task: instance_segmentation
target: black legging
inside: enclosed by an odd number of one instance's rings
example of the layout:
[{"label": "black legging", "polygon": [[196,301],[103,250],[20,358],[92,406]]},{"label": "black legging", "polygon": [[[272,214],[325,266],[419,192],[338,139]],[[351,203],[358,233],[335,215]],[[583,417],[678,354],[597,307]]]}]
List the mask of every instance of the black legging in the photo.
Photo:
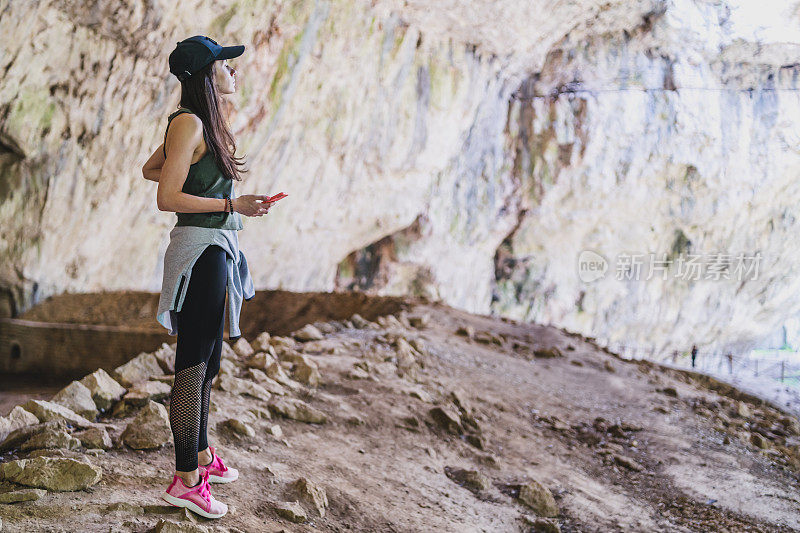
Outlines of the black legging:
[{"label": "black legging", "polygon": [[194,471],[198,466],[197,451],[207,449],[207,422],[212,381],[219,371],[222,346],[227,277],[225,250],[217,245],[209,245],[198,258],[192,269],[181,311],[177,312],[177,340],[175,364],[175,377],[171,395],[169,417],[175,445],[176,470],[184,472]]}]

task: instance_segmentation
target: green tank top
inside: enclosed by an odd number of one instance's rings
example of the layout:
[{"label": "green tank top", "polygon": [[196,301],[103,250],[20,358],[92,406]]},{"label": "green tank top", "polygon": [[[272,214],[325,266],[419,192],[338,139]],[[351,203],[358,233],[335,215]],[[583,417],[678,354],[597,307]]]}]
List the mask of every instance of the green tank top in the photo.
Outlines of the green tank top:
[{"label": "green tank top", "polygon": [[[212,198],[235,197],[232,180],[226,178],[219,169],[208,147],[205,154],[195,163],[190,165],[186,179],[182,188],[182,192],[193,195]],[[218,212],[190,213],[176,213],[177,217],[176,226],[197,226],[211,228],[241,230],[243,227],[240,213],[228,213],[224,211]],[[166,159],[166,138],[169,125],[174,117],[184,112],[193,113],[190,109],[182,107],[169,115],[167,127],[165,131],[164,154]]]}]

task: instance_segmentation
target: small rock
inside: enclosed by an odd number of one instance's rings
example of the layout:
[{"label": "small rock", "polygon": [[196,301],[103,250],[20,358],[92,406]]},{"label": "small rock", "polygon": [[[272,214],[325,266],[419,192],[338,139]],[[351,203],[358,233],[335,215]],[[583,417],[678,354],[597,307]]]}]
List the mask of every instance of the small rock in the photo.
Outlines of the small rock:
[{"label": "small rock", "polygon": [[615,368],[609,361],[605,361],[603,366],[605,370],[612,373],[615,372]]},{"label": "small rock", "polygon": [[264,352],[268,351],[270,346],[270,334],[267,332],[261,332],[251,344],[251,346],[254,350]]},{"label": "small rock", "polygon": [[293,373],[293,377],[297,380],[310,386],[314,387],[318,386],[321,380],[321,375],[318,369],[318,365],[313,361],[307,357],[303,356],[296,364]]},{"label": "small rock", "polygon": [[321,411],[309,405],[301,400],[292,398],[280,398],[269,404],[270,411],[285,417],[303,422],[320,424],[327,422],[327,416]]},{"label": "small rock", "polygon": [[564,357],[560,350],[556,347],[547,348],[535,349],[533,353],[536,358],[555,358]]},{"label": "small rock", "polygon": [[273,508],[278,515],[291,521],[297,523],[301,523],[307,521],[308,517],[304,509],[300,505],[298,501],[294,501],[292,502],[278,502],[273,504]]},{"label": "small rock", "polygon": [[461,426],[460,417],[454,410],[447,406],[437,406],[429,409],[429,414],[436,423],[446,431],[453,434],[458,434],[462,433],[463,429]]},{"label": "small rock", "polygon": [[761,449],[768,449],[769,445],[768,441],[761,435],[757,433],[751,433],[749,440],[751,444]]},{"label": "small rock", "polygon": [[22,485],[54,491],[74,491],[84,489],[97,483],[102,478],[102,468],[86,461],[82,461],[70,458],[52,457],[37,457],[32,459],[21,459],[0,464],[0,478]]},{"label": "small rock", "polygon": [[125,444],[134,449],[150,449],[157,448],[169,442],[172,435],[167,410],[163,405],[150,400],[139,412],[135,418],[128,425],[122,435],[122,440]]},{"label": "small rock", "polygon": [[220,427],[228,430],[235,435],[246,437],[255,437],[255,432],[252,427],[241,420],[231,418],[233,419],[228,419],[219,423]]},{"label": "small rock", "polygon": [[163,372],[155,356],[151,353],[142,353],[132,359],[127,363],[116,368],[113,372],[114,377],[125,387],[130,387],[136,382],[148,380],[155,376],[163,375]]},{"label": "small rock", "polygon": [[242,358],[246,358],[254,354],[256,352],[244,337],[240,337],[233,345],[233,350],[238,356]]},{"label": "small rock", "polygon": [[31,399],[24,404],[23,408],[32,413],[42,422],[61,419],[75,427],[86,428],[93,427],[97,425],[68,408],[56,403],[40,400]]},{"label": "small rock", "polygon": [[134,406],[143,406],[150,400],[158,402],[164,400],[170,396],[172,387],[164,382],[158,381],[137,382],[123,397],[124,400]]},{"label": "small rock", "polygon": [[321,340],[325,338],[321,331],[311,324],[306,324],[304,327],[297,331],[292,335],[296,340],[303,342]]},{"label": "small rock", "polygon": [[473,492],[480,492],[491,488],[491,481],[484,475],[476,470],[463,469],[446,466],[444,469],[446,476],[455,482]]},{"label": "small rock", "polygon": [[280,364],[276,362],[270,365],[265,370],[265,374],[280,384],[296,390],[299,386],[299,384],[291,379],[285,372]]},{"label": "small rock", "polygon": [[24,489],[9,491],[11,492],[0,493],[0,504],[7,504],[28,501],[35,501],[46,495],[47,491],[40,489],[34,489]]},{"label": "small rock", "polygon": [[3,442],[9,434],[18,429],[40,423],[39,420],[34,414],[20,406],[15,406],[6,417],[0,417],[0,442]]},{"label": "small rock", "polygon": [[324,517],[325,511],[328,505],[328,501],[325,490],[323,488],[304,477],[301,477],[292,483],[292,487],[301,499],[306,501],[315,507],[320,517]]},{"label": "small rock", "polygon": [[79,381],[89,390],[96,405],[99,410],[104,411],[108,409],[125,394],[126,390],[103,369],[99,369],[85,377]]},{"label": "small rock", "polygon": [[52,403],[57,403],[70,409],[80,415],[92,420],[97,417],[98,413],[97,407],[93,399],[91,391],[84,385],[77,381],[73,381],[51,398]]},{"label": "small rock", "polygon": [[16,449],[22,444],[38,434],[51,430],[59,431],[63,431],[67,429],[67,423],[62,419],[59,419],[22,427],[11,432],[0,444],[0,452]]},{"label": "small rock", "polygon": [[468,325],[466,326],[460,326],[456,331],[456,335],[464,336],[470,339],[474,339],[475,333],[474,326]]},{"label": "small rock", "polygon": [[81,442],[62,429],[58,429],[48,428],[43,431],[35,435],[20,445],[20,451],[29,451],[33,450],[54,448],[69,449],[77,448]]},{"label": "small rock", "polygon": [[613,457],[614,461],[619,465],[634,471],[641,471],[645,468],[637,462],[631,458],[618,454],[614,454]]},{"label": "small rock", "polygon": [[222,390],[236,394],[245,395],[268,402],[272,395],[262,386],[251,381],[227,375],[222,375],[217,380],[217,386]]},{"label": "small rock", "polygon": [[752,418],[752,413],[748,406],[745,402],[739,401],[737,403],[736,415],[742,418]]},{"label": "small rock", "polygon": [[175,358],[175,351],[168,343],[163,343],[153,354],[161,367],[164,373],[174,374],[175,370],[174,366]]},{"label": "small rock", "polygon": [[430,320],[430,316],[427,312],[423,314],[418,316],[409,316],[408,319],[409,325],[417,329],[421,329],[426,328]]},{"label": "small rock", "polygon": [[277,424],[273,424],[269,429],[268,431],[270,435],[277,439],[281,439],[283,436],[282,428]]},{"label": "small rock", "polygon": [[519,490],[518,499],[523,503],[533,509],[538,515],[546,517],[553,517],[558,515],[558,509],[554,498],[549,490],[538,482],[533,480],[525,484],[519,486]]},{"label": "small rock", "polygon": [[105,428],[91,428],[74,434],[74,436],[80,440],[84,447],[92,449],[110,450],[113,445],[109,435]]},{"label": "small rock", "polygon": [[365,319],[359,314],[355,313],[349,318],[355,328],[360,329],[364,329],[369,328],[370,322]]},{"label": "small rock", "polygon": [[418,385],[413,387],[409,387],[403,391],[410,396],[418,399],[426,403],[432,403],[433,399],[431,395]]},{"label": "small rock", "polygon": [[277,361],[270,353],[262,352],[257,352],[247,359],[245,363],[247,367],[252,368],[263,370]]},{"label": "small rock", "polygon": [[536,533],[560,533],[560,529],[559,525],[555,522],[551,520],[544,518],[536,518],[533,522],[533,531]]},{"label": "small rock", "polygon": [[228,342],[224,341],[222,342],[221,357],[223,359],[236,359],[237,355],[235,351],[231,347]]},{"label": "small rock", "polygon": [[669,396],[673,397],[677,397],[679,395],[674,387],[666,387],[658,390],[661,392]]}]

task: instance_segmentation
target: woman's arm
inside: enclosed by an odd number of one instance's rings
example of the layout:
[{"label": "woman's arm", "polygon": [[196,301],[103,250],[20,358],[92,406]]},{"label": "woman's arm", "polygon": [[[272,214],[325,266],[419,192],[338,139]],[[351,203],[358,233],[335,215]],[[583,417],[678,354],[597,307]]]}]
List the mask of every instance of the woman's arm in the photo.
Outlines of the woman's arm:
[{"label": "woman's arm", "polygon": [[[182,192],[182,188],[185,183],[193,154],[202,139],[203,126],[201,120],[193,114],[185,113],[173,118],[165,141],[167,154],[160,171],[160,177],[158,181],[157,204],[159,210],[184,213],[217,212],[225,210],[225,200],[221,198],[209,198],[192,195]],[[158,160],[158,156],[151,156],[152,159]]]},{"label": "woman's arm", "polygon": [[148,180],[158,182],[160,178],[162,168],[165,161],[163,153],[163,142],[150,157],[142,168],[143,177]]}]

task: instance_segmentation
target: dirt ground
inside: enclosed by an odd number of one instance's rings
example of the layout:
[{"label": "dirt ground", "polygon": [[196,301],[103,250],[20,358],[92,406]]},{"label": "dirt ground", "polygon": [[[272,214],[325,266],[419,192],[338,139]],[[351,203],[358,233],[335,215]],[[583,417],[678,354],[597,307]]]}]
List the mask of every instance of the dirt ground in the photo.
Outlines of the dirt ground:
[{"label": "dirt ground", "polygon": [[[233,507],[222,520],[188,519],[158,498],[171,479],[174,458],[171,444],[154,451],[135,451],[120,445],[89,460],[103,469],[102,481],[81,492],[49,493],[37,501],[0,505],[3,531],[150,531],[162,517],[190,528],[199,525],[214,531],[325,532],[533,532],[536,513],[517,499],[514,486],[536,479],[553,494],[559,513],[551,522],[565,532],[654,531],[800,531],[798,436],[788,433],[777,437],[767,429],[786,417],[773,408],[714,381],[645,363],[624,361],[579,336],[558,329],[473,315],[435,303],[416,303],[408,308],[408,317],[428,317],[424,326],[389,330],[425,346],[412,368],[398,366],[386,329],[347,328],[303,345],[302,350],[319,365],[323,383],[291,393],[330,416],[326,424],[310,424],[284,418],[252,419],[249,409],[267,409],[267,402],[214,389],[209,439],[229,465],[239,468],[241,479],[229,485],[212,485],[212,494]],[[325,489],[329,505],[323,518],[311,510],[307,523],[293,523],[275,513],[272,502],[291,500],[290,484],[303,476]],[[479,427],[480,442],[446,431],[429,412],[437,405],[456,410],[460,401]],[[477,470],[490,480],[491,486],[475,493],[446,475],[451,467]],[[236,437],[216,426],[228,417],[246,420],[255,429],[255,437]],[[111,437],[118,437],[130,419],[102,418],[114,426]],[[268,428],[277,423],[283,429],[282,439],[269,435]],[[765,436],[760,448],[750,440],[756,431]],[[469,325],[475,335],[456,333]],[[24,454],[1,456],[4,461]],[[6,481],[0,492],[13,488]]]}]

